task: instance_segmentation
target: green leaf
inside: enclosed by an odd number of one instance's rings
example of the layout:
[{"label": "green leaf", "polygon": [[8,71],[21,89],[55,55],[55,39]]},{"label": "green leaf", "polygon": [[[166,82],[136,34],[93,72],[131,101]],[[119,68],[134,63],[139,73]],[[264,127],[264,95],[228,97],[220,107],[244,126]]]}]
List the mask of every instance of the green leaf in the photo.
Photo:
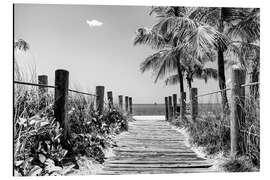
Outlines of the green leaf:
[{"label": "green leaf", "polygon": [[15,166],[19,166],[25,161],[21,160],[19,161],[15,161]]},{"label": "green leaf", "polygon": [[38,166],[34,166],[28,174],[28,176],[36,176],[40,175],[41,171],[42,173],[42,168],[41,168]]},{"label": "green leaf", "polygon": [[39,154],[39,159],[41,163],[44,163],[46,159],[46,158],[43,154]]}]

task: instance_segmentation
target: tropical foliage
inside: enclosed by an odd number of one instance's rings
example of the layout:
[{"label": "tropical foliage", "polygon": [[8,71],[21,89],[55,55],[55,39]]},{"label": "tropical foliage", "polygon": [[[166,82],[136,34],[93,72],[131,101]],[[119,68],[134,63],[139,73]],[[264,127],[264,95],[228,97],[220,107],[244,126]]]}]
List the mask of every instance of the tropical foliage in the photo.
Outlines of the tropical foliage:
[{"label": "tropical foliage", "polygon": [[[206,61],[210,61],[217,60],[217,77],[220,89],[226,89],[225,64],[229,65],[238,64],[245,68],[250,73],[250,82],[257,82],[259,75],[259,62],[260,54],[259,41],[260,35],[259,14],[260,10],[257,8],[219,8],[197,7],[178,7],[170,6],[166,7],[152,7],[149,14],[154,16],[158,21],[149,28],[139,28],[134,39],[134,45],[145,44],[158,51],[145,59],[141,65],[141,71],[144,72],[150,70],[155,74],[155,81],[166,78],[166,84],[176,84],[178,81],[180,85],[180,92],[184,92],[184,87],[183,76],[187,69],[194,69],[194,64],[198,67],[203,67]],[[228,114],[228,103],[226,91],[221,91],[224,115]],[[192,73],[188,72],[188,85],[192,81],[190,77]],[[184,68],[184,64],[190,65],[190,68]],[[185,63],[187,61],[190,63]]]},{"label": "tropical foliage", "polygon": [[226,49],[228,42],[227,38],[212,27],[204,23],[197,21],[194,17],[195,8],[181,7],[152,7],[150,13],[158,19],[157,23],[153,25],[151,29],[143,28],[138,29],[136,36],[134,40],[134,45],[141,44],[149,45],[151,47],[159,51],[146,58],[144,62],[141,65],[141,71],[152,70],[156,76],[155,81],[162,79],[166,76],[175,71],[178,73],[180,86],[180,92],[184,92],[183,79],[183,73],[185,69],[183,67],[183,61],[185,61],[187,57],[191,58],[196,64],[203,65],[207,59],[211,60],[212,50],[217,48]]},{"label": "tropical foliage", "polygon": [[[66,140],[63,135],[63,130],[59,123],[55,121],[53,105],[54,105],[54,96],[49,92],[41,96],[37,87],[27,87],[22,85],[14,84],[14,111],[13,115],[14,131],[14,171],[16,176],[30,176],[53,175],[64,175],[73,174],[76,170],[81,168],[79,165],[83,159],[87,158],[87,160],[97,164],[103,164],[105,157],[105,151],[114,146],[113,136],[128,129],[127,123],[128,117],[122,113],[119,109],[113,108],[104,110],[102,114],[98,113],[94,108],[94,99],[82,95],[70,94],[68,98],[68,119],[70,130],[70,136]],[[18,50],[27,50],[28,46],[25,41],[21,40],[15,43],[14,48],[18,48]],[[17,67],[16,71],[20,71]]]},{"label": "tropical foliage", "polygon": [[[155,83],[159,80],[165,80],[165,84],[170,85],[180,84],[180,93],[184,92],[184,76],[189,90],[192,86],[193,79],[203,79],[206,83],[209,78],[217,79],[220,90],[226,89],[226,80],[225,67],[237,66],[244,69],[249,77],[249,82],[259,82],[260,64],[260,9],[256,8],[234,8],[212,7],[180,7],[168,6],[166,7],[151,7],[149,14],[155,17],[157,21],[149,28],[139,28],[134,39],[134,45],[138,45],[143,44],[149,46],[157,52],[149,56],[141,63],[140,68],[141,72],[152,71],[155,76]],[[221,152],[227,154],[230,147],[229,120],[229,106],[226,91],[221,91],[222,106],[217,114],[211,113],[194,123],[189,121],[185,117],[178,121],[172,121],[176,124],[187,129],[191,137],[190,141],[194,144],[205,147],[208,154],[215,154]],[[240,124],[244,133],[241,146],[244,156],[237,159],[230,159],[223,167],[229,171],[252,171],[251,166],[260,167],[259,128],[259,85],[250,86],[250,96],[246,97],[245,106],[245,124]],[[208,67],[207,62],[215,62],[217,69]],[[207,114],[208,110],[203,111]]]}]

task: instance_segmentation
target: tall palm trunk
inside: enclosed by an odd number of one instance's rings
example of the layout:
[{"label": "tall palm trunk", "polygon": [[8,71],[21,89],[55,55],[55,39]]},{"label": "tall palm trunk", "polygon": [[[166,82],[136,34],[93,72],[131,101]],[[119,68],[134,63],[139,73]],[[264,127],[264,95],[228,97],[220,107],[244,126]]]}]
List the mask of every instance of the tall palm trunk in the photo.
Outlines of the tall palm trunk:
[{"label": "tall palm trunk", "polygon": [[189,91],[189,99],[191,103],[192,101],[191,91],[192,85],[192,79],[191,78],[187,78],[186,77]]},{"label": "tall palm trunk", "polygon": [[[183,80],[182,69],[180,61],[179,56],[177,56],[177,69],[179,78],[180,90],[180,98],[181,96],[181,95],[184,91],[184,85]],[[178,17],[179,15],[179,7],[175,6],[177,7],[173,7],[175,16]],[[177,42],[175,40],[177,39],[174,39],[173,42],[174,47],[177,47]]]},{"label": "tall palm trunk", "polygon": [[[219,86],[220,90],[225,89],[226,89],[226,81],[224,63],[224,56],[223,52],[221,48],[219,48],[217,54],[218,52],[218,76]],[[222,99],[222,103],[223,115],[228,114],[229,110],[227,95],[226,91],[222,91],[221,93]],[[218,27],[218,31],[221,33],[223,33],[224,29],[223,20],[223,8],[220,8],[220,14]]]},{"label": "tall palm trunk", "polygon": [[189,93],[192,87],[192,80],[189,78],[187,78],[187,82],[189,91]]},{"label": "tall palm trunk", "polygon": [[179,60],[177,57],[177,69],[179,78],[180,90],[180,94],[184,92],[184,87],[183,78],[182,69],[181,71],[182,68]]},{"label": "tall palm trunk", "polygon": [[[258,82],[259,80],[259,73],[256,68],[255,69],[254,68],[250,74],[249,72],[250,76],[250,83]],[[255,98],[256,99],[258,98],[259,94],[259,86],[257,85],[252,85],[254,86],[250,86],[250,96]]]}]

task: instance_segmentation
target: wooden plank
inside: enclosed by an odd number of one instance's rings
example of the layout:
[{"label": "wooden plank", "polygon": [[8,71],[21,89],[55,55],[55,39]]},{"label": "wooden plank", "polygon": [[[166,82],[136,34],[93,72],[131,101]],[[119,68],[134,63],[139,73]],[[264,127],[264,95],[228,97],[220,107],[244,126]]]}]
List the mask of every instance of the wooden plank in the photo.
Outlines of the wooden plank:
[{"label": "wooden plank", "polygon": [[209,166],[211,168],[212,163],[203,158],[196,156],[198,155],[183,143],[186,139],[181,133],[175,130],[164,120],[137,120],[129,123],[129,131],[118,135],[115,139],[117,145],[114,149],[114,156],[113,156],[106,160],[104,170],[99,174],[149,174],[195,172],[210,172]]},{"label": "wooden plank", "polygon": [[155,160],[146,160],[148,161],[144,160],[138,161],[122,160],[112,160],[107,163],[109,164],[130,164],[128,165],[135,164],[148,164],[146,165],[161,164],[167,165],[176,164],[194,164],[192,163],[201,164],[206,164],[206,162],[204,159],[203,161],[197,160],[183,160],[177,161],[173,160],[169,161]]},{"label": "wooden plank", "polygon": [[192,151],[190,150],[186,150],[180,151],[174,150],[168,149],[170,150],[162,149],[146,149],[148,148],[142,149],[132,149],[128,148],[124,149],[125,148],[119,149],[120,148],[115,148],[115,151],[120,152],[118,151],[123,152],[129,152],[134,153],[139,152],[139,153],[143,152],[158,153],[187,153],[196,154]]},{"label": "wooden plank", "polygon": [[173,168],[169,167],[159,168],[161,167],[154,168],[148,167],[150,168],[140,167],[133,167],[127,168],[129,167],[123,168],[125,167],[117,168],[110,168],[108,167],[103,169],[106,171],[143,171],[141,172],[148,171],[153,171],[160,172],[164,171],[168,170],[166,171],[184,172],[187,171],[185,172],[190,172],[201,169],[202,170],[206,171],[204,172],[212,171],[208,168],[210,167],[194,167],[196,166],[192,167],[191,166],[189,167]]},{"label": "wooden plank", "polygon": [[133,174],[168,174],[185,173],[202,173],[215,172],[214,170],[207,168],[194,168],[186,169],[188,168],[170,169],[166,169],[162,168],[164,169],[143,169],[136,170],[118,169],[117,170],[111,169],[103,169],[107,171],[104,171],[99,174],[108,175],[116,175]]},{"label": "wooden plank", "polygon": [[107,164],[106,166],[110,168],[208,168],[212,166],[212,164],[202,163],[201,165],[198,161],[197,163],[193,163],[187,164],[189,163],[175,164]]},{"label": "wooden plank", "polygon": [[111,160],[107,162],[120,161],[125,161],[140,162],[144,161],[155,162],[165,162],[163,161],[170,162],[187,161],[199,161],[204,160],[206,159],[195,156],[166,156],[148,157],[135,157],[120,156],[111,158],[109,159]]}]

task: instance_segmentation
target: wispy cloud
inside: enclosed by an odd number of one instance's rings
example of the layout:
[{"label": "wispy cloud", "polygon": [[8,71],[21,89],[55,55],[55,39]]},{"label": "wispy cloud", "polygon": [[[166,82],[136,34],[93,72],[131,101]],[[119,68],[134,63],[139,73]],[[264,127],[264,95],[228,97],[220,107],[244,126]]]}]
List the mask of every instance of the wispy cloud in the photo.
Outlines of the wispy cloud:
[{"label": "wispy cloud", "polygon": [[99,27],[103,25],[103,23],[99,21],[94,19],[95,20],[86,20],[86,22],[89,26],[90,27]]}]

